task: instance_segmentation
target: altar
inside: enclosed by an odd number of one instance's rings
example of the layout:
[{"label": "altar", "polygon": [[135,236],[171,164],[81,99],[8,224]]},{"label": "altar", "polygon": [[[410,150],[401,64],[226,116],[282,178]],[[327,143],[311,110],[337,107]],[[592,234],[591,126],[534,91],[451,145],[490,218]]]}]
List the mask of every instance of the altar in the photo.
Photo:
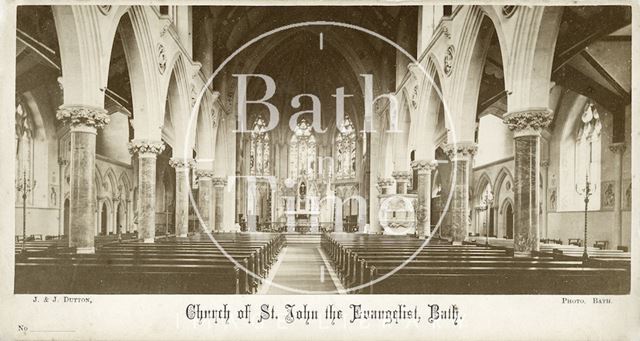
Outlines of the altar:
[{"label": "altar", "polygon": [[315,233],[319,232],[319,220],[320,210],[309,211],[311,210],[302,210],[300,211],[285,211],[286,216],[286,220],[287,232],[308,232]]},{"label": "altar", "polygon": [[[320,214],[319,203],[315,181],[310,181],[303,177],[298,183],[298,187],[296,193],[295,204],[294,209],[289,209],[285,211],[286,219],[287,232],[310,232],[315,233],[319,232],[319,218]],[[307,183],[309,183],[309,189]]]}]

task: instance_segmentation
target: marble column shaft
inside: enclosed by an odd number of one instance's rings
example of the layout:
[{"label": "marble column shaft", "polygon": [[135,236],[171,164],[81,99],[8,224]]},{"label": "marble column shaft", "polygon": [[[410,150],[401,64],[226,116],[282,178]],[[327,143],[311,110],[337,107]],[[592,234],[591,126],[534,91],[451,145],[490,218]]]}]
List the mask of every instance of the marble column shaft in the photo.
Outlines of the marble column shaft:
[{"label": "marble column shaft", "polygon": [[193,161],[189,159],[176,158],[172,158],[169,162],[171,166],[175,169],[176,181],[176,191],[175,214],[175,235],[178,237],[186,237],[188,233],[189,213],[189,193],[190,189],[189,178],[189,171]]},{"label": "marble column shaft", "polygon": [[213,179],[213,184],[215,191],[215,214],[214,231],[224,231],[223,221],[224,217],[224,190],[227,183],[226,178],[221,177],[217,177]]},{"label": "marble column shaft", "polygon": [[[540,162],[541,170],[544,174],[544,186],[540,195],[540,199],[543,204],[542,207],[541,217],[542,221],[540,222],[541,226],[539,235],[541,238],[543,235],[546,240],[548,237],[548,229],[549,231],[548,222],[548,203],[544,193],[548,193],[549,184],[549,170],[548,172],[550,161],[547,159]],[[494,216],[497,217],[498,212],[496,211]]]},{"label": "marble column shaft", "polygon": [[155,234],[156,186],[156,165],[157,155],[161,153],[164,149],[164,145],[162,141],[134,140],[129,145],[129,151],[133,154],[137,154],[138,160],[138,186],[139,190],[138,203],[138,237],[142,239],[144,243],[153,243],[155,238]]},{"label": "marble column shaft", "polygon": [[418,172],[417,195],[416,220],[416,233],[418,237],[422,239],[431,235],[431,224],[430,220],[431,212],[431,172],[437,167],[437,163],[435,161],[417,160],[410,165]]},{"label": "marble column shaft", "polygon": [[470,169],[472,163],[473,157],[477,150],[476,144],[466,142],[446,145],[444,149],[448,155],[451,162],[451,179],[454,183],[451,195],[451,201],[447,212],[445,212],[448,216],[448,223],[442,226],[441,236],[451,241],[455,244],[462,244],[468,233],[470,223],[469,219],[470,209],[469,207]]},{"label": "marble column shaft", "polygon": [[202,221],[200,222],[201,230],[212,230],[214,226],[213,205],[213,185],[212,181],[213,175],[213,171],[209,170],[197,170],[198,184],[198,209]]},{"label": "marble column shaft", "polygon": [[71,144],[70,192],[69,219],[69,247],[75,247],[77,253],[95,253],[94,238],[96,227],[96,190],[94,181],[95,169],[95,154],[97,130],[110,122],[104,109],[94,107],[78,105],[66,105],[60,107],[57,113],[57,118],[70,126]]},{"label": "marble column shaft", "polygon": [[539,250],[540,216],[540,200],[539,185],[541,163],[540,154],[541,139],[540,134],[542,130],[548,126],[552,119],[552,111],[545,109],[535,109],[518,112],[509,113],[504,116],[504,122],[514,133],[514,159],[515,163],[514,186],[514,256],[531,256],[533,252]]},{"label": "marble column shaft", "polygon": [[626,147],[622,141],[617,143],[614,143],[609,146],[610,151],[614,153],[615,163],[614,167],[615,181],[614,208],[614,223],[612,226],[610,248],[614,249],[622,245],[622,194],[624,190],[622,186],[622,165],[623,157]]}]

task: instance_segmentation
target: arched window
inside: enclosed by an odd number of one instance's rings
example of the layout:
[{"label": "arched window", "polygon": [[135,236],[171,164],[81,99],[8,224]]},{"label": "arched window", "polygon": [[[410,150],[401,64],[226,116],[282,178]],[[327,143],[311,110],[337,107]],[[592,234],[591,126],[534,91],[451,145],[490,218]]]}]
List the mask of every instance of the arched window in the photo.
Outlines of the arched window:
[{"label": "arched window", "polygon": [[347,117],[346,117],[336,136],[337,167],[336,176],[339,179],[348,179],[355,178],[356,172],[356,133],[351,120]]},{"label": "arched window", "polygon": [[[22,183],[25,179],[28,184],[32,183],[33,169],[33,145],[35,129],[33,118],[22,102],[18,100],[15,112],[15,121],[16,157],[16,179]],[[16,195],[21,195],[17,190]]]},{"label": "arched window", "polygon": [[269,175],[270,160],[270,142],[269,135],[265,129],[266,123],[260,115],[256,120],[251,131],[250,141],[251,145],[250,148],[250,175]]},{"label": "arched window", "polygon": [[591,101],[587,101],[584,108],[574,120],[566,123],[571,125],[561,146],[561,165],[559,185],[560,189],[557,204],[557,211],[580,211],[584,209],[584,200],[583,191],[588,177],[592,192],[596,189],[589,202],[588,210],[600,210],[600,200],[599,187],[601,180],[601,134],[603,126],[601,115]]},{"label": "arched window", "polygon": [[304,118],[298,124],[290,141],[289,154],[289,177],[295,179],[301,176],[305,176],[310,179],[315,178],[315,163],[317,152],[316,140],[311,131],[311,127]]}]

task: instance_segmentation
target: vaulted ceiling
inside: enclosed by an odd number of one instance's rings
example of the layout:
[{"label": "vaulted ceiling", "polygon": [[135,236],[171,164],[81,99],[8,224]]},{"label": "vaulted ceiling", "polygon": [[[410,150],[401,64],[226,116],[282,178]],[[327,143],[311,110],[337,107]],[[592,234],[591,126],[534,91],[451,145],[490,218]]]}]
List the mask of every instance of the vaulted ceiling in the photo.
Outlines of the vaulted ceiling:
[{"label": "vaulted ceiling", "polygon": [[[409,27],[417,27],[418,7],[380,6],[342,6],[338,7],[322,6],[307,6],[273,7],[255,6],[251,7],[241,6],[228,7],[224,6],[194,6],[193,11],[194,22],[203,22],[205,18],[209,18],[213,24],[205,27],[201,25],[194,27],[194,45],[195,50],[209,48],[209,46],[197,46],[200,40],[198,35],[211,35],[213,42],[211,47],[215,53],[213,63],[218,64],[232,52],[251,39],[261,34],[279,27],[292,24],[313,21],[327,21],[345,23],[359,26],[378,33],[394,41],[398,39],[398,31],[402,21]],[[372,45],[377,52],[381,52],[386,47],[383,42],[376,38],[370,37],[366,39],[366,44]],[[402,47],[415,54],[415,38],[414,43]],[[353,41],[355,45],[363,42]]]},{"label": "vaulted ceiling", "polygon": [[[221,82],[230,82],[230,76],[235,73],[258,73],[268,75],[275,80],[277,88],[275,97],[269,100],[281,111],[280,126],[292,113],[311,109],[311,99],[303,98],[301,108],[292,108],[290,102],[293,97],[301,93],[309,93],[320,97],[323,128],[335,124],[335,98],[331,97],[338,87],[344,87],[346,94],[355,95],[345,100],[345,111],[350,114],[356,125],[361,126],[363,119],[362,73],[372,74],[374,79],[381,82],[375,92],[389,92],[395,90],[396,49],[379,38],[354,29],[327,25],[292,28],[269,36],[238,54],[225,68]],[[404,48],[415,56],[416,47],[417,7],[374,7],[370,6],[348,7],[197,7],[193,9],[194,22],[208,23],[194,28],[194,56],[202,56],[206,63],[210,63],[210,70],[215,70],[226,58],[252,39],[272,30],[288,25],[314,21],[334,22],[355,25],[377,33],[395,42],[401,41],[399,37],[408,35]],[[260,99],[264,94],[265,89],[261,79],[249,84],[248,99]],[[267,109],[259,105],[249,105],[249,115],[259,113],[268,118]],[[234,87],[237,81],[231,80]]]}]

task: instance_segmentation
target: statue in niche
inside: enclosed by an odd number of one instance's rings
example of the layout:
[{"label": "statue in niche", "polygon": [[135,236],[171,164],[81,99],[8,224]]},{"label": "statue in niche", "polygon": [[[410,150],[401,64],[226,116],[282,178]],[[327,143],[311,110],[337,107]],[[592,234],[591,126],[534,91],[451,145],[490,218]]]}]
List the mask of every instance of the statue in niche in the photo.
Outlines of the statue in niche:
[{"label": "statue in niche", "polygon": [[306,195],[306,184],[304,182],[300,185],[300,189],[299,191],[301,200],[304,200]]},{"label": "statue in niche", "polygon": [[54,186],[53,185],[50,189],[50,206],[55,207],[57,203],[57,194]]},{"label": "statue in niche", "polygon": [[351,161],[351,172],[355,172],[356,168],[356,160],[355,156],[356,155],[352,156]]},{"label": "statue in niche", "polygon": [[613,207],[615,202],[615,192],[614,188],[613,183],[609,183],[605,185],[605,189],[603,193],[603,207]]},{"label": "statue in niche", "polygon": [[632,190],[631,189],[631,185],[630,183],[625,192],[625,197],[626,201],[625,206],[626,209],[630,209],[631,207],[631,199],[632,201],[631,194]]},{"label": "statue in niche", "polygon": [[551,191],[550,198],[550,210],[552,211],[556,211],[556,199],[557,201],[556,193],[556,189],[552,189]]},{"label": "statue in niche", "polygon": [[299,195],[300,209],[304,210],[306,207],[306,184],[303,182],[302,182],[299,189]]}]

